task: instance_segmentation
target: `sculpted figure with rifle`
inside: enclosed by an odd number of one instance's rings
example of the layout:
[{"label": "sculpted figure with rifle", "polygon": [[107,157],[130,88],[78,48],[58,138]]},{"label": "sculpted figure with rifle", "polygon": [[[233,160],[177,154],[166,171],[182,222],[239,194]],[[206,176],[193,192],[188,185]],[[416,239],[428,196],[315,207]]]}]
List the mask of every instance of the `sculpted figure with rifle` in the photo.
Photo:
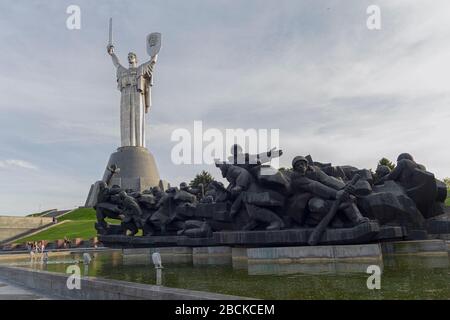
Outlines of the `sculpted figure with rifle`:
[{"label": "sculpted figure with rifle", "polygon": [[331,222],[331,226],[338,227],[351,226],[366,222],[369,220],[362,216],[355,202],[355,198],[351,195],[354,191],[353,183],[346,185],[340,180],[329,176],[315,166],[309,166],[306,157],[298,156],[293,159],[292,164],[294,172],[291,177],[291,187],[293,192],[298,193],[309,193],[310,197],[307,204],[307,210],[310,212],[305,221],[308,226],[316,226],[329,212],[335,201],[339,201],[338,212],[343,214],[334,217]]}]

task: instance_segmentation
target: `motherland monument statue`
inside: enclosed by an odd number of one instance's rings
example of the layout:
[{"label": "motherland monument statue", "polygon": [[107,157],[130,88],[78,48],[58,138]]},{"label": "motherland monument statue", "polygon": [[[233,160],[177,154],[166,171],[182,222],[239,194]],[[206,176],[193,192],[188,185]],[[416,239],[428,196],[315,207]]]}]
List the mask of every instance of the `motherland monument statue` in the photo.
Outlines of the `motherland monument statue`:
[{"label": "motherland monument statue", "polygon": [[[138,66],[136,53],[128,53],[128,69],[120,63],[112,42],[112,20],[110,20],[108,52],[116,69],[116,79],[121,96],[120,103],[121,147],[111,155],[102,180],[91,187],[86,206],[95,208],[97,220],[95,227],[101,243],[127,247],[178,246],[187,247],[218,246],[259,247],[354,244],[374,243],[388,241],[433,239],[441,234],[447,234],[450,226],[446,204],[447,187],[422,165],[416,162],[411,154],[403,153],[398,156],[395,169],[378,167],[376,174],[369,169],[347,165],[339,166],[314,161],[311,155],[297,155],[292,160],[292,169],[278,170],[270,166],[269,159],[282,156],[282,150],[273,149],[259,154],[250,154],[237,144],[232,146],[232,156],[226,161],[217,160],[215,164],[229,185],[212,181],[203,189],[191,187],[185,182],[176,187],[167,186],[160,180],[154,158],[145,146],[145,116],[151,106],[154,70],[161,45],[161,35],[157,33],[148,34],[146,41],[149,60]],[[109,219],[118,220],[119,223],[110,223]]]},{"label": "motherland monument statue", "polygon": [[[102,181],[111,186],[116,185],[124,189],[132,189],[136,191],[142,191],[151,187],[163,185],[153,156],[146,147],[146,129],[145,116],[150,110],[152,103],[151,95],[152,91],[154,69],[161,46],[161,33],[150,33],[146,38],[147,53],[151,58],[138,66],[137,55],[133,52],[128,53],[128,69],[121,64],[116,54],[113,42],[112,19],[109,20],[109,41],[107,47],[107,52],[111,57],[114,66],[116,70],[117,89],[121,92],[120,107],[120,129],[121,143],[119,148],[111,155],[105,170]],[[90,207],[95,204],[98,191],[98,183],[92,185],[85,205]],[[111,168],[120,168],[112,173]]]}]

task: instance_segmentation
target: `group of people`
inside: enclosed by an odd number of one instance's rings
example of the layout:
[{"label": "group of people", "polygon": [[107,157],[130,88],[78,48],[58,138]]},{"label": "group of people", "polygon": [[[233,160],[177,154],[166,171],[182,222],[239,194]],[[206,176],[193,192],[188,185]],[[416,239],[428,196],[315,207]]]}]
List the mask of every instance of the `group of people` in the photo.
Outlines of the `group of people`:
[{"label": "group of people", "polygon": [[36,241],[32,242],[27,242],[27,244],[26,244],[28,252],[33,252],[36,254],[45,252],[45,243],[42,241]]},{"label": "group of people", "polygon": [[[278,230],[287,228],[316,227],[331,209],[334,203],[338,203],[337,213],[331,222],[330,228],[351,227],[368,222],[369,218],[361,210],[361,199],[370,195],[376,186],[390,180],[405,188],[417,183],[417,179],[410,179],[416,169],[425,172],[425,168],[415,162],[409,154],[400,155],[396,167],[393,171],[380,166],[375,174],[368,170],[348,166],[334,167],[329,164],[314,162],[310,156],[296,156],[292,161],[292,169],[279,171],[265,164],[273,158],[281,156],[283,151],[274,149],[257,155],[245,154],[237,144],[232,147],[232,156],[225,161],[217,161],[216,165],[229,184],[225,187],[221,182],[213,181],[206,186],[206,190],[191,188],[184,182],[178,187],[170,187],[164,191],[157,186],[141,192],[124,190],[118,185],[108,186],[106,182],[100,183],[96,207],[97,219],[96,228],[99,234],[121,234],[136,235],[141,229],[144,236],[174,234],[201,237],[209,236],[214,231],[239,230]],[[108,224],[106,218],[117,219],[121,221],[120,225]]]}]

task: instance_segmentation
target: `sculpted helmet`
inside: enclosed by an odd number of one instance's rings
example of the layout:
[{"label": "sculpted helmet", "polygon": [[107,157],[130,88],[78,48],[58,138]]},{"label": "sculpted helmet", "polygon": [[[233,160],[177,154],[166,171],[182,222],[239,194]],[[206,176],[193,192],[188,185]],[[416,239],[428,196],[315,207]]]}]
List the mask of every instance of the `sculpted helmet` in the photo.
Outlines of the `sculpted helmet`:
[{"label": "sculpted helmet", "polygon": [[119,194],[119,196],[122,200],[123,199],[127,197],[127,193],[125,191],[121,191]]},{"label": "sculpted helmet", "polygon": [[403,153],[399,155],[397,159],[397,162],[403,160],[407,159],[408,160],[414,161],[414,160],[411,154],[407,153]]},{"label": "sculpted helmet", "polygon": [[389,167],[384,165],[378,165],[378,166],[376,170],[376,174],[380,177],[382,177],[390,173],[391,171]]},{"label": "sculpted helmet", "polygon": [[154,186],[151,190],[152,194],[155,194],[153,195],[161,193],[162,191],[158,186]]},{"label": "sculpted helmet", "polygon": [[180,182],[180,188],[181,190],[189,188],[188,187],[188,186],[186,182],[182,182],[181,184]]},{"label": "sculpted helmet", "polygon": [[179,190],[175,187],[171,187],[167,189],[166,193],[173,194],[174,194]]},{"label": "sculpted helmet", "polygon": [[301,156],[296,156],[292,161],[292,167],[294,167],[296,163],[300,161],[305,161],[303,162],[308,163],[307,159],[305,157]]}]

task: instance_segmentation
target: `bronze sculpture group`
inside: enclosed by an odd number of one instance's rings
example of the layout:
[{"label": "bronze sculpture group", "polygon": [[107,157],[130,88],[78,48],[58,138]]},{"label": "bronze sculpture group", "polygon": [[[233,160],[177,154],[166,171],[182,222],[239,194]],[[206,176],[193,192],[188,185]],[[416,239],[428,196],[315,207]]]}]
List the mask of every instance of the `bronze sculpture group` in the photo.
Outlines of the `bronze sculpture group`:
[{"label": "bronze sculpture group", "polygon": [[[96,229],[100,235],[121,235],[136,236],[141,229],[143,237],[162,236],[183,236],[193,238],[210,238],[214,232],[230,232],[237,231],[248,232],[261,231],[268,232],[308,228],[313,230],[307,243],[313,245],[318,243],[323,232],[328,229],[351,228],[376,221],[379,225],[398,226],[411,230],[424,230],[425,220],[444,213],[444,204],[447,194],[446,186],[422,165],[416,163],[410,154],[400,154],[395,169],[391,171],[388,167],[379,166],[375,172],[350,166],[334,166],[313,161],[310,156],[297,156],[292,161],[292,170],[275,170],[266,164],[273,157],[280,156],[283,152],[274,150],[258,155],[245,154],[236,144],[232,151],[233,156],[225,162],[216,162],[217,166],[228,183],[227,187],[217,181],[210,182],[205,190],[192,188],[185,183],[163,190],[157,186],[141,192],[123,190],[117,185],[108,186],[108,181],[101,183],[95,208],[97,215]],[[113,219],[119,223],[107,223]],[[272,170],[272,174],[267,174],[268,169]]]}]

